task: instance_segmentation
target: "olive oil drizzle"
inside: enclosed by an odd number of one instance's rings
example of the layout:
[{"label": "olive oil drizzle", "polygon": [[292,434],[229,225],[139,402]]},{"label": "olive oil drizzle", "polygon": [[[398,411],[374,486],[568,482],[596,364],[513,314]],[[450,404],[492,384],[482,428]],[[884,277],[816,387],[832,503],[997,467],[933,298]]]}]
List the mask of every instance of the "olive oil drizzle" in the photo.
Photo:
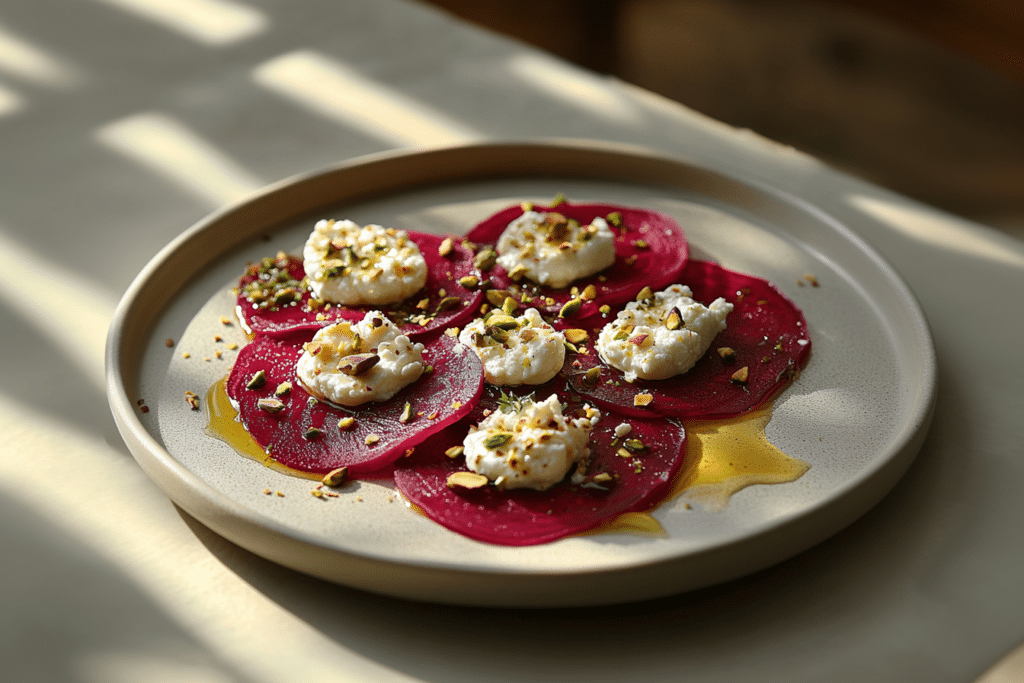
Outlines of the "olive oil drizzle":
[{"label": "olive oil drizzle", "polygon": [[238,413],[228,397],[226,390],[226,376],[213,384],[206,394],[205,405],[209,419],[205,433],[226,443],[242,456],[252,459],[273,470],[293,476],[309,479],[319,480],[323,475],[303,471],[288,467],[275,460],[259,446],[250,434],[246,431],[239,418]]},{"label": "olive oil drizzle", "polygon": [[[685,498],[710,511],[723,510],[733,494],[750,485],[787,483],[796,480],[810,468],[809,464],[785,454],[768,440],[765,431],[772,415],[774,401],[742,415],[722,420],[684,420],[687,442],[684,464],[673,480],[663,502],[685,494]],[[628,512],[600,525],[592,533],[627,532],[650,536],[668,536],[663,527],[649,512]]]}]

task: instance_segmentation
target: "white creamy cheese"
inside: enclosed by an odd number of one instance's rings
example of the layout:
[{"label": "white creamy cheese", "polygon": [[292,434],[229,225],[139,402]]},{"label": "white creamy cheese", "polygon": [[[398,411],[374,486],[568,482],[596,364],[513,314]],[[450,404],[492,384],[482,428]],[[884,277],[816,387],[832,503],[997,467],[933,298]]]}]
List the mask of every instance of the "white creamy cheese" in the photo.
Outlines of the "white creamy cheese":
[{"label": "white creamy cheese", "polygon": [[638,378],[651,380],[666,379],[686,372],[705,354],[717,334],[726,328],[726,316],[734,307],[720,297],[706,307],[694,301],[689,287],[676,284],[661,292],[655,293],[652,300],[631,302],[599,334],[596,347],[602,360],[623,372],[627,381],[633,381]]},{"label": "white creamy cheese", "polygon": [[320,329],[309,343],[304,345],[304,350],[297,362],[296,371],[299,380],[312,395],[344,406],[355,406],[371,401],[385,401],[421,376],[425,366],[422,360],[423,344],[413,343],[390,321],[378,311],[370,311],[357,323],[342,322]]},{"label": "white creamy cheese", "polygon": [[515,279],[517,275],[522,275],[540,284],[558,288],[565,287],[580,278],[597,273],[615,262],[614,235],[604,218],[596,217],[588,227],[554,212],[544,213],[526,211],[507,226],[497,242],[498,262]]},{"label": "white creamy cheese", "polygon": [[469,432],[464,441],[464,452],[467,468],[508,489],[525,488],[545,490],[561,481],[575,464],[584,460],[589,454],[588,442],[590,433],[600,418],[600,412],[593,408],[585,407],[588,417],[568,418],[563,415],[557,396],[553,395],[543,402],[526,401],[518,411],[494,412]]},{"label": "white creamy cheese", "polygon": [[483,319],[476,319],[465,327],[459,335],[459,341],[474,351],[480,358],[484,368],[485,379],[488,383],[499,386],[534,385],[542,384],[553,378],[561,368],[565,357],[564,335],[547,324],[536,309],[531,308],[515,319],[517,327],[510,329],[489,327]]},{"label": "white creamy cheese", "polygon": [[304,246],[303,255],[308,286],[314,298],[324,301],[346,305],[379,305],[397,302],[410,296],[424,287],[427,275],[427,264],[416,244],[410,241],[406,232],[371,224],[363,227],[349,220],[319,220]]}]

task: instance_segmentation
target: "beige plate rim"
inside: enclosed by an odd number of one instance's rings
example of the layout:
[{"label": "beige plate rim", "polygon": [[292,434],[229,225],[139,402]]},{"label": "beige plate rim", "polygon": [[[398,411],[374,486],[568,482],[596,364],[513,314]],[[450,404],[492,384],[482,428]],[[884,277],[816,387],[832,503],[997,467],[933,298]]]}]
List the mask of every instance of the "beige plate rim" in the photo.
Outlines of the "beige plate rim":
[{"label": "beige plate rim", "polygon": [[[936,396],[936,355],[927,323],[912,293],[889,264],[852,231],[807,202],[767,186],[741,181],[649,149],[604,142],[574,140],[479,144],[372,155],[282,181],[196,223],[155,256],[128,289],[114,313],[106,348],[108,398],[115,421],[127,446],[147,474],[180,507],[220,535],[268,559],[321,578],[398,597],[471,605],[561,606],[611,603],[648,598],[701,587],[754,572],[805,550],[848,525],[882,498],[909,467],[925,439]],[[215,258],[323,205],[355,202],[428,187],[491,179],[534,177],[540,174],[672,188],[696,188],[710,196],[725,195],[738,206],[757,205],[775,220],[792,220],[813,230],[830,231],[839,257],[858,260],[888,297],[883,312],[909,344],[899,362],[912,365],[906,420],[879,458],[837,488],[820,504],[711,546],[646,561],[598,567],[532,570],[509,565],[476,565],[455,560],[428,562],[395,562],[385,553],[350,552],[262,516],[224,496],[173,458],[141,421],[131,397],[138,395],[143,351],[157,321],[183,286]]]}]

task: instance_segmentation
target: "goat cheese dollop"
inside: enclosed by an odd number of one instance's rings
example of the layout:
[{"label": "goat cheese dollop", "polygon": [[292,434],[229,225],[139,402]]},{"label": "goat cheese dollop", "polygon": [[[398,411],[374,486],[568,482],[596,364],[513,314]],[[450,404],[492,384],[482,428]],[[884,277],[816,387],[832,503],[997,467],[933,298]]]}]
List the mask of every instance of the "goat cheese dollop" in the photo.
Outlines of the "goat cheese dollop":
[{"label": "goat cheese dollop", "polygon": [[516,409],[496,411],[470,430],[463,443],[466,466],[472,471],[485,476],[494,483],[506,489],[523,488],[545,490],[562,481],[570,470],[590,454],[588,443],[590,432],[600,419],[600,411],[584,405],[585,416],[575,418],[564,416],[557,395],[550,395],[547,400],[540,402],[522,399]]},{"label": "goat cheese dollop", "polygon": [[604,218],[596,217],[586,226],[555,212],[542,213],[533,211],[526,211],[507,226],[497,242],[498,264],[502,266],[513,280],[524,276],[540,284],[556,288],[566,287],[576,280],[596,273],[612,265],[616,255],[613,233]]},{"label": "goat cheese dollop", "polygon": [[317,222],[303,249],[303,263],[309,289],[313,297],[322,301],[348,305],[381,305],[401,301],[423,288],[427,278],[427,264],[417,245],[410,240],[406,232],[373,224],[362,227],[350,220],[323,219]]},{"label": "goat cheese dollop", "polygon": [[537,385],[545,383],[554,377],[562,367],[565,357],[564,335],[547,324],[536,309],[529,308],[520,317],[493,315],[488,320],[476,319],[466,326],[459,334],[459,341],[477,354],[483,364],[486,382],[498,386]]},{"label": "goat cheese dollop", "polygon": [[303,385],[313,396],[346,406],[355,406],[371,401],[385,401],[420,377],[425,367],[422,357],[423,344],[414,343],[380,312],[371,310],[358,323],[342,322],[320,329],[309,343],[303,344],[303,352],[297,361],[296,374]]},{"label": "goat cheese dollop", "polygon": [[666,379],[686,372],[703,356],[718,333],[726,329],[726,315],[733,310],[733,305],[720,296],[707,307],[694,301],[689,287],[676,284],[644,300],[631,302],[610,322],[600,332],[595,346],[602,360],[623,372],[626,380],[632,382],[638,378],[650,380]]}]

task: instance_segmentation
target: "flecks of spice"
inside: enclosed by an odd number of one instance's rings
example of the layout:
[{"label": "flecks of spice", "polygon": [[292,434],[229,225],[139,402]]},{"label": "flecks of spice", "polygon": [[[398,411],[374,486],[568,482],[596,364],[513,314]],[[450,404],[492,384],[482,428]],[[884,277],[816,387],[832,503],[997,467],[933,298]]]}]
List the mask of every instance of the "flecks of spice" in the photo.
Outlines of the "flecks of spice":
[{"label": "flecks of spice", "polygon": [[174,340],[171,338],[167,338],[165,341],[165,346],[169,348],[174,346]]}]

